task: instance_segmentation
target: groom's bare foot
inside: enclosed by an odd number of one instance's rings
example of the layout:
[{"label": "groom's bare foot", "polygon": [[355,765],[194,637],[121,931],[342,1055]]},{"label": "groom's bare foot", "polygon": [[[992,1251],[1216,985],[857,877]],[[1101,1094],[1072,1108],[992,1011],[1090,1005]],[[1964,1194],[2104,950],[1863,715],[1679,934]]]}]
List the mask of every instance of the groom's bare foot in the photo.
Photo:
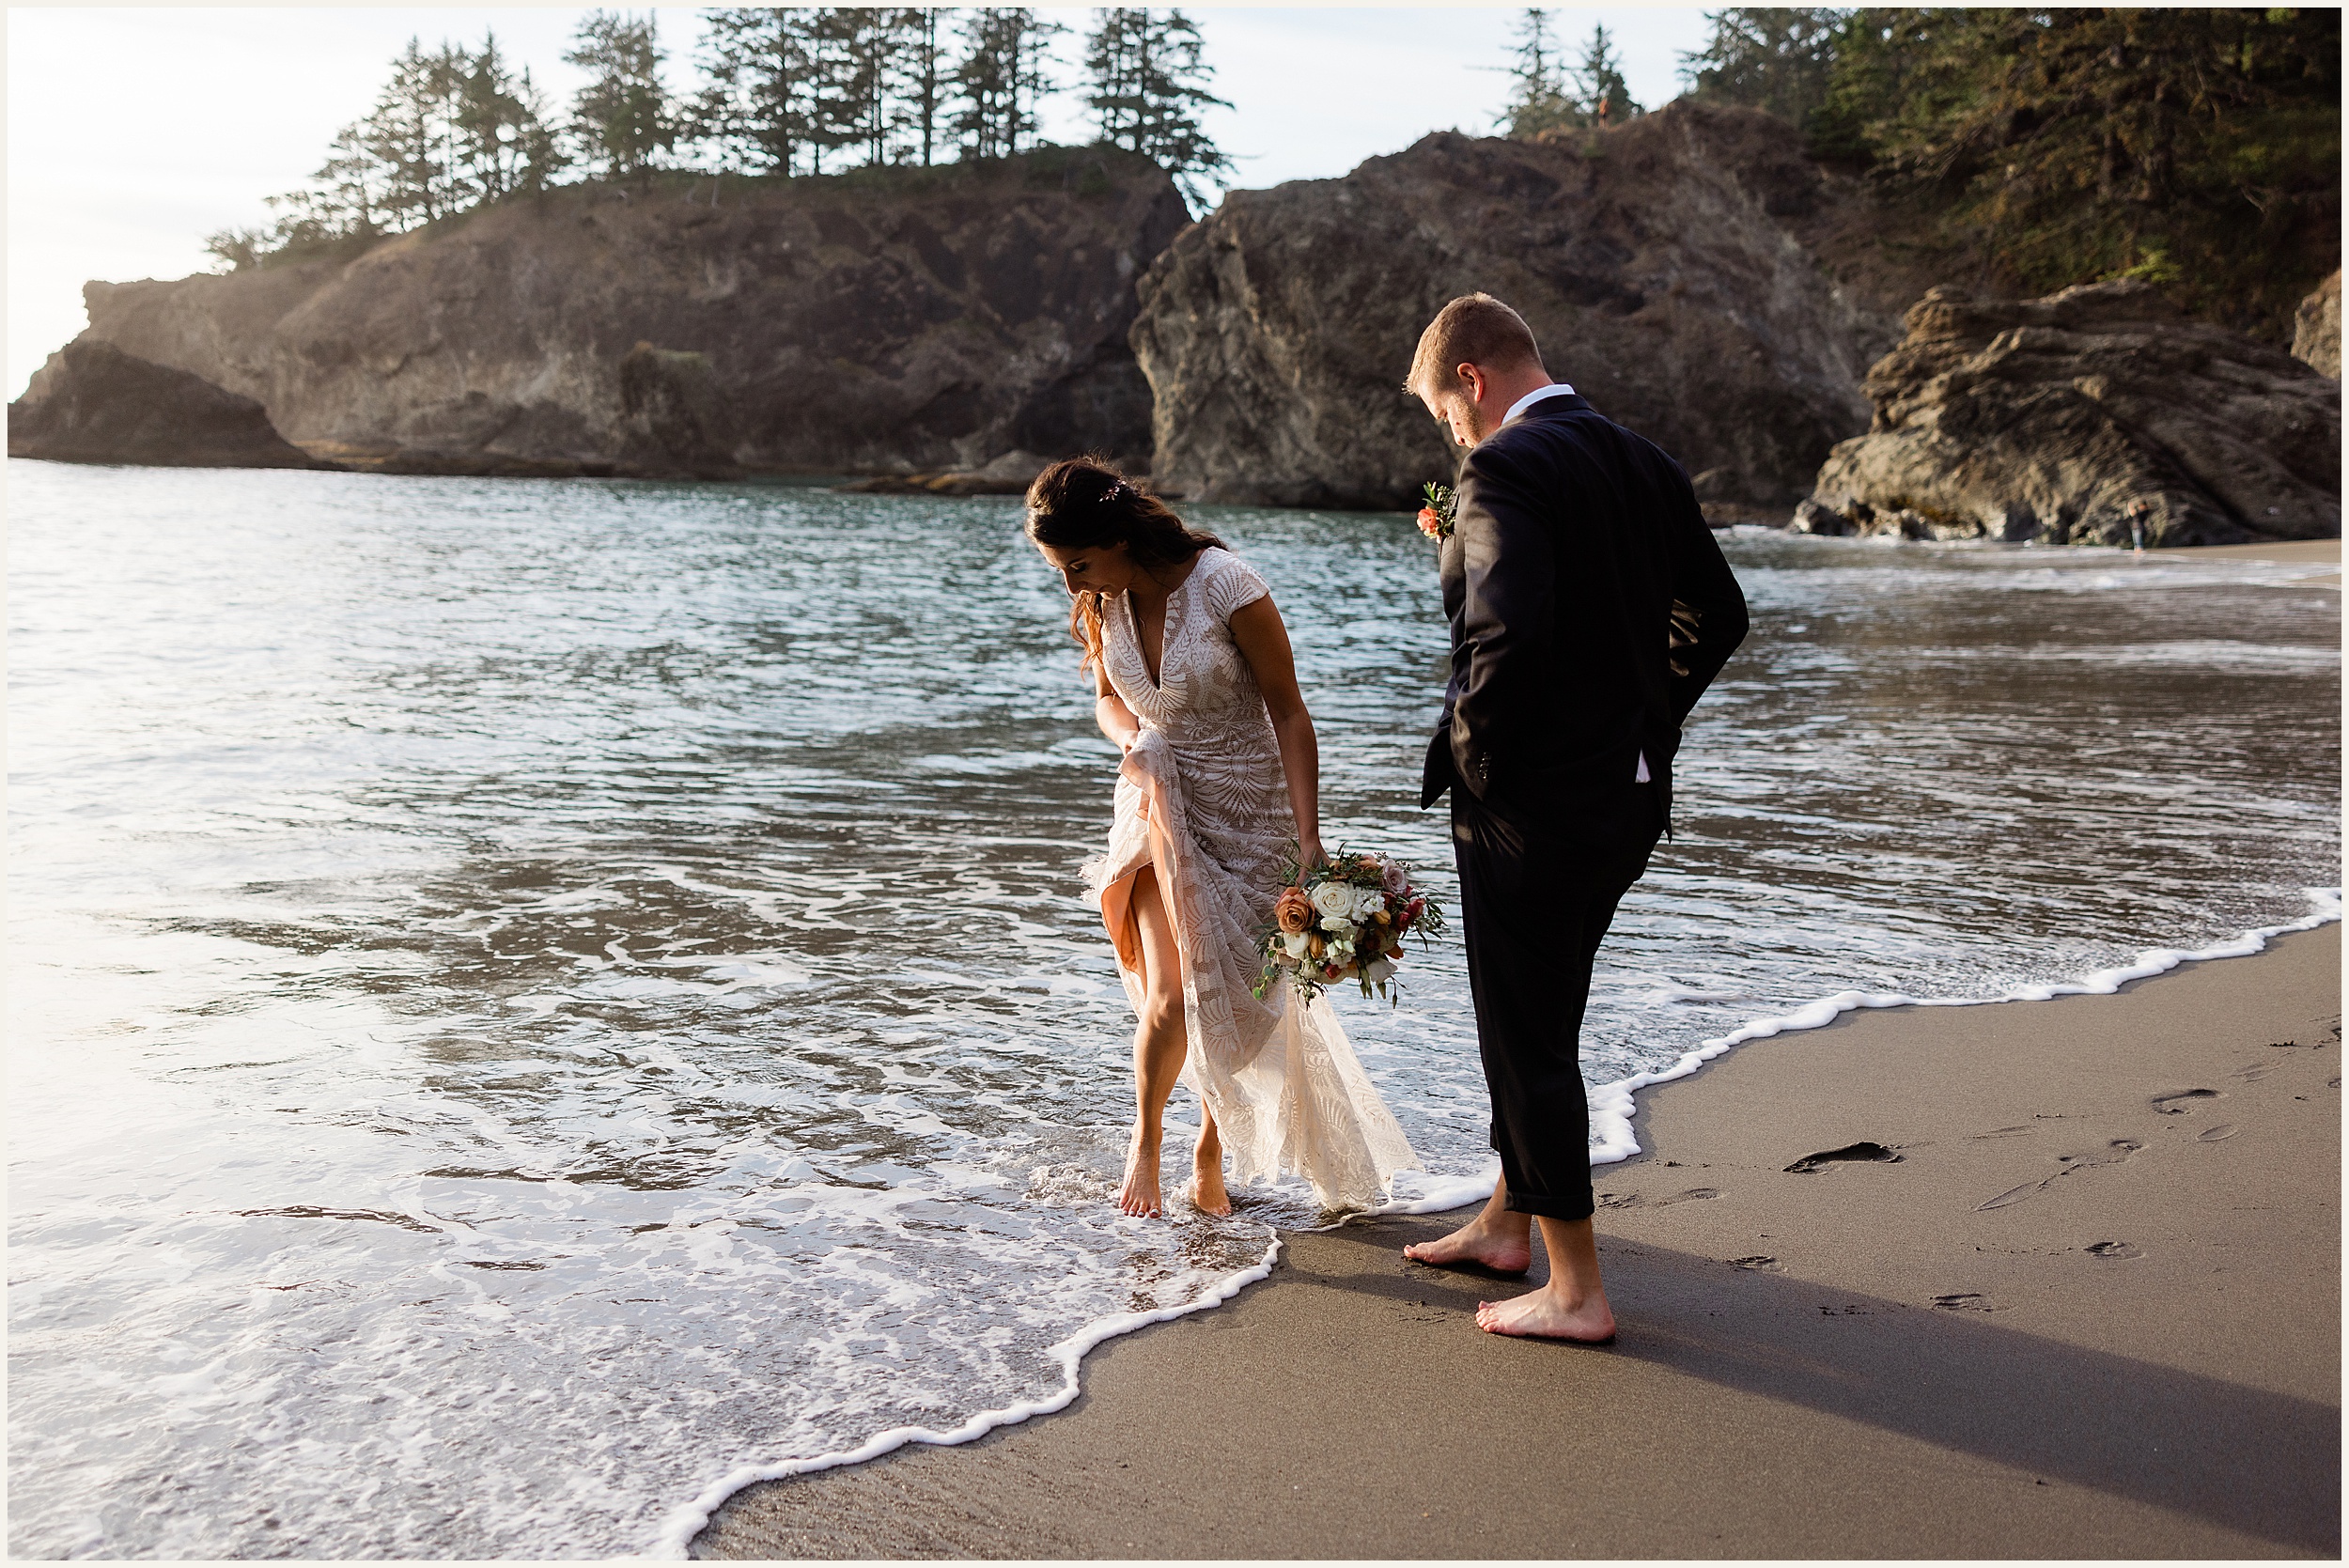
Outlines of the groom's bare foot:
[{"label": "groom's bare foot", "polygon": [[1153,1141],[1145,1151],[1138,1132],[1129,1144],[1125,1177],[1118,1203],[1121,1212],[1130,1217],[1158,1217],[1161,1211],[1159,1145]]},{"label": "groom's bare foot", "polygon": [[1613,1341],[1617,1326],[1603,1294],[1569,1302],[1555,1283],[1501,1302],[1480,1302],[1476,1321],[1487,1332],[1508,1336],[1548,1338],[1597,1345]]},{"label": "groom's bare foot", "polygon": [[1500,1224],[1488,1223],[1487,1214],[1480,1214],[1476,1219],[1439,1240],[1411,1244],[1403,1249],[1405,1258],[1438,1267],[1476,1266],[1502,1274],[1523,1274],[1530,1266],[1532,1259],[1530,1230],[1519,1230],[1505,1221]]}]

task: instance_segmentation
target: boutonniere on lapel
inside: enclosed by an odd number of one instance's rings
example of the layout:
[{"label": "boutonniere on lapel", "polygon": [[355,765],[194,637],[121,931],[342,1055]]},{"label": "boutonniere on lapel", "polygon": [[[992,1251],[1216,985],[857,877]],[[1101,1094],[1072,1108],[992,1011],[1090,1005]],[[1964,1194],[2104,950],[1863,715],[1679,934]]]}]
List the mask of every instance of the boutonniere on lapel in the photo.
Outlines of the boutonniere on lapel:
[{"label": "boutonniere on lapel", "polygon": [[1452,488],[1431,483],[1423,486],[1425,503],[1417,515],[1417,525],[1425,536],[1439,541],[1450,537],[1454,533],[1456,495]]}]

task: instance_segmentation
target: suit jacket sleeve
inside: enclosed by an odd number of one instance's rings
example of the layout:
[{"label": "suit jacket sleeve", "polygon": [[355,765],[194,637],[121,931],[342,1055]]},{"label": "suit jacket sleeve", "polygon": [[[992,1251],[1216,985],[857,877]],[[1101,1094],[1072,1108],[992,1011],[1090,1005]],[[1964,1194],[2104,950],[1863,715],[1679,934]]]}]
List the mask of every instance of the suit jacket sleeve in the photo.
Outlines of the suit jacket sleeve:
[{"label": "suit jacket sleeve", "polygon": [[1666,534],[1672,598],[1695,613],[1694,643],[1673,650],[1672,658],[1687,674],[1670,673],[1667,687],[1674,728],[1684,724],[1694,706],[1747,634],[1749,622],[1746,601],[1692,491],[1684,471],[1667,458],[1668,522]]},{"label": "suit jacket sleeve", "polygon": [[1555,625],[1555,542],[1535,491],[1507,453],[1487,442],[1469,454],[1456,492],[1455,529],[1461,554],[1464,592],[1453,668],[1457,690],[1450,737],[1456,781],[1480,800],[1534,738],[1524,732],[1532,716],[1548,711],[1538,686],[1548,669]]}]

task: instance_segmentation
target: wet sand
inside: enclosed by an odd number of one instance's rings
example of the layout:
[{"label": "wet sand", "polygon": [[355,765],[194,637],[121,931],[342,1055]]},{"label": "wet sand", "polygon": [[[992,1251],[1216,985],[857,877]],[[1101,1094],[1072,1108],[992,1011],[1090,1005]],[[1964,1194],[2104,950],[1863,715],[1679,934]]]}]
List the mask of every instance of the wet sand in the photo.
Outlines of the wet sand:
[{"label": "wet sand", "polygon": [[[1851,1014],[1827,1029],[1758,1042],[1642,1098],[1640,1159],[1599,1170],[1600,1230],[1621,1338],[1598,1350],[1493,1338],[1472,1327],[1475,1302],[1526,1287],[1406,1264],[1397,1250],[1461,1217],[1389,1219],[1291,1237],[1274,1275],[1225,1307],[1112,1342],[1088,1358],[1077,1405],[957,1449],[910,1448],[864,1466],[758,1486],[733,1498],[695,1545],[702,1557],[2338,1557],[2341,1488],[2341,926],[2285,938],[2259,955],[2187,966],[2104,998]],[[1787,1167],[1861,1141],[1899,1157]]]}]

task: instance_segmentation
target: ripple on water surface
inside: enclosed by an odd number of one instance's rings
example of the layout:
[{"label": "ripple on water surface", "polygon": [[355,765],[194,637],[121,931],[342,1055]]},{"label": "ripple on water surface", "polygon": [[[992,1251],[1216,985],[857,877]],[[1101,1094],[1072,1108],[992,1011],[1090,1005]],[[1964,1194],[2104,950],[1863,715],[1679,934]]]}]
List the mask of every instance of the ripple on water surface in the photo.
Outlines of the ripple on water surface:
[{"label": "ripple on water surface", "polygon": [[[11,463],[11,1547],[18,1556],[576,1556],[646,1550],[668,1512],[737,1466],[833,1451],[906,1422],[941,1427],[1058,1388],[1052,1344],[1104,1315],[1174,1306],[1261,1258],[1268,1226],[1315,1220],[1298,1191],[1257,1191],[1229,1222],[1115,1219],[1129,1020],[1076,867],[1107,826],[1112,763],[1073,668],[1058,587],[1016,536],[1016,506],[764,488],[86,469]],[[1738,1024],[1841,989],[1983,995],[2297,916],[2338,862],[2338,598],[2290,567],[1739,536],[1726,544],[1755,607],[1755,632],[1690,728],[1676,834],[1624,908],[1595,998],[1585,1063],[1595,1083],[1654,1068]],[[1405,518],[1197,509],[1275,584],[1323,737],[1328,837],[1401,850],[1450,892],[1445,825],[1411,808],[1446,644],[1427,547]],[[1401,1007],[1343,1006],[1364,1059],[1439,1172],[1481,1170],[1484,1105],[1456,944],[1413,958]]]}]

